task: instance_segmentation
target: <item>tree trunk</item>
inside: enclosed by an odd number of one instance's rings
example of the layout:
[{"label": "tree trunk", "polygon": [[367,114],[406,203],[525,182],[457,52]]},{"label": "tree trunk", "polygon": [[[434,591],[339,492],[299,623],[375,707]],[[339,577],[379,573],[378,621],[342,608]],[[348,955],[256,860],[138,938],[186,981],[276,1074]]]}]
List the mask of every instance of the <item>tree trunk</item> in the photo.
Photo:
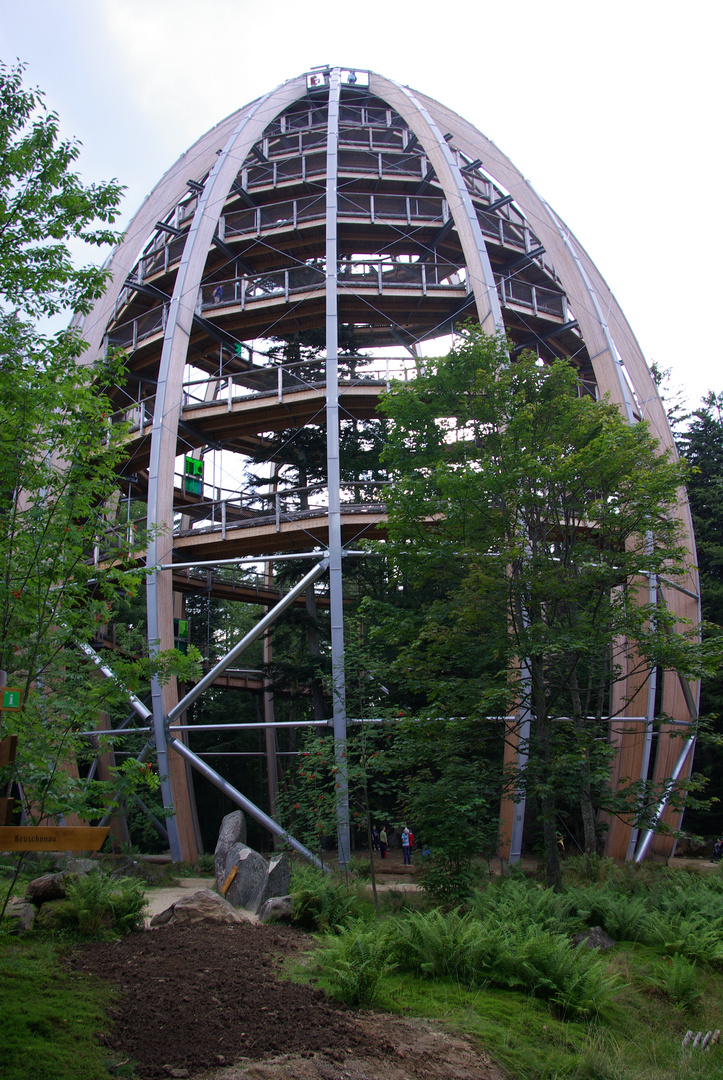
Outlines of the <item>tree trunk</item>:
[{"label": "tree trunk", "polygon": [[[305,590],[306,610],[310,620],[307,627],[307,642],[309,654],[316,657],[320,657],[319,639],[317,621],[317,607],[313,583]],[[325,709],[322,682],[318,675],[311,680],[311,689],[314,720],[322,723],[325,719]]]},{"label": "tree trunk", "polygon": [[595,812],[590,794],[589,786],[587,784],[580,793],[580,803],[584,840],[584,847],[585,853],[588,857],[596,853],[597,847],[597,840],[595,824]]}]

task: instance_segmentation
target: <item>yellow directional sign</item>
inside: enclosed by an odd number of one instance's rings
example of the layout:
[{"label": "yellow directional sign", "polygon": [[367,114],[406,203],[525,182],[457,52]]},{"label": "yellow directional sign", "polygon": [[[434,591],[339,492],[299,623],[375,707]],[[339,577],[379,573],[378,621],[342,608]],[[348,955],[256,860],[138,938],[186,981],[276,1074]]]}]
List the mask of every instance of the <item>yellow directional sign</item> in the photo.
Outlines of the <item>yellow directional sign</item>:
[{"label": "yellow directional sign", "polygon": [[0,851],[67,851],[95,851],[100,849],[109,831],[109,827],[60,827],[56,826],[38,827],[14,827],[0,827]]}]

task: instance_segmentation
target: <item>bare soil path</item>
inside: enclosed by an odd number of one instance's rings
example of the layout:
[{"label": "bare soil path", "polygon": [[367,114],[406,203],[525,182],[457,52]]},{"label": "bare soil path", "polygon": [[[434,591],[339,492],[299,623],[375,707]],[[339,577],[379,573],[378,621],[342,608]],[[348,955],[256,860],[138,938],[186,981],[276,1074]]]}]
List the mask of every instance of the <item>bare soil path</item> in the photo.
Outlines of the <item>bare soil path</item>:
[{"label": "bare soil path", "polygon": [[79,947],[67,962],[75,971],[92,974],[111,983],[120,993],[112,1012],[113,1028],[103,1039],[115,1061],[134,1060],[139,1078],[186,1077],[190,1080],[478,1080],[502,1080],[502,1074],[472,1044],[423,1022],[352,1010],[329,1000],[320,989],[295,984],[278,977],[283,958],[309,950],[313,940],[299,931],[283,927],[245,924],[231,927],[206,926],[168,927],[134,933],[116,942],[97,942]]}]

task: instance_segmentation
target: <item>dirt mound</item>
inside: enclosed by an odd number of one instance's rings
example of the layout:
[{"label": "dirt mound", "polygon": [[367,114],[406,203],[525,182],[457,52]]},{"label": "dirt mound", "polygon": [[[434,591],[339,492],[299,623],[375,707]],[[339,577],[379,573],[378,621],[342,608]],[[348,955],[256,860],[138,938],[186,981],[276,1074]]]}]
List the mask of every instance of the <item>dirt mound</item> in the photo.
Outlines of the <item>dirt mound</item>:
[{"label": "dirt mound", "polygon": [[225,927],[201,926],[164,928],[133,934],[113,943],[92,943],[78,948],[67,962],[77,971],[91,973],[113,984],[121,994],[111,1013],[114,1025],[103,1040],[115,1057],[135,1059],[137,1075],[144,1078],[176,1076],[230,1080],[362,1080],[501,1080],[499,1072],[466,1042],[419,1023],[348,1009],[329,1000],[320,990],[277,979],[276,969],[285,955],[311,947],[309,937],[292,929],[255,925]]}]

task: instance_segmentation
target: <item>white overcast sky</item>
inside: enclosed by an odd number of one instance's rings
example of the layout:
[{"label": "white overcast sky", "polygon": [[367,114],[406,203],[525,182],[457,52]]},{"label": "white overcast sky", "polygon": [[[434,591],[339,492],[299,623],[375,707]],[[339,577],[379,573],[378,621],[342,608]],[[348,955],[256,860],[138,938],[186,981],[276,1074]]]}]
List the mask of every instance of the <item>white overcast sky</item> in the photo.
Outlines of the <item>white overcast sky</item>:
[{"label": "white overcast sky", "polygon": [[170,164],[213,124],[248,101],[315,65],[327,63],[375,70],[434,97],[466,117],[499,146],[571,228],[609,282],[648,358],[673,371],[672,384],[683,388],[693,407],[708,390],[723,391],[721,338],[716,329],[723,298],[723,230],[718,202],[723,140],[721,117],[721,4],[712,0],[673,4],[668,0],[459,0],[455,2],[355,0],[0,0],[0,56],[7,64],[19,58],[27,63],[26,82],[41,87],[62,121],[64,132],[83,141],[80,169],[85,181],[117,178],[127,186],[124,224]]}]

